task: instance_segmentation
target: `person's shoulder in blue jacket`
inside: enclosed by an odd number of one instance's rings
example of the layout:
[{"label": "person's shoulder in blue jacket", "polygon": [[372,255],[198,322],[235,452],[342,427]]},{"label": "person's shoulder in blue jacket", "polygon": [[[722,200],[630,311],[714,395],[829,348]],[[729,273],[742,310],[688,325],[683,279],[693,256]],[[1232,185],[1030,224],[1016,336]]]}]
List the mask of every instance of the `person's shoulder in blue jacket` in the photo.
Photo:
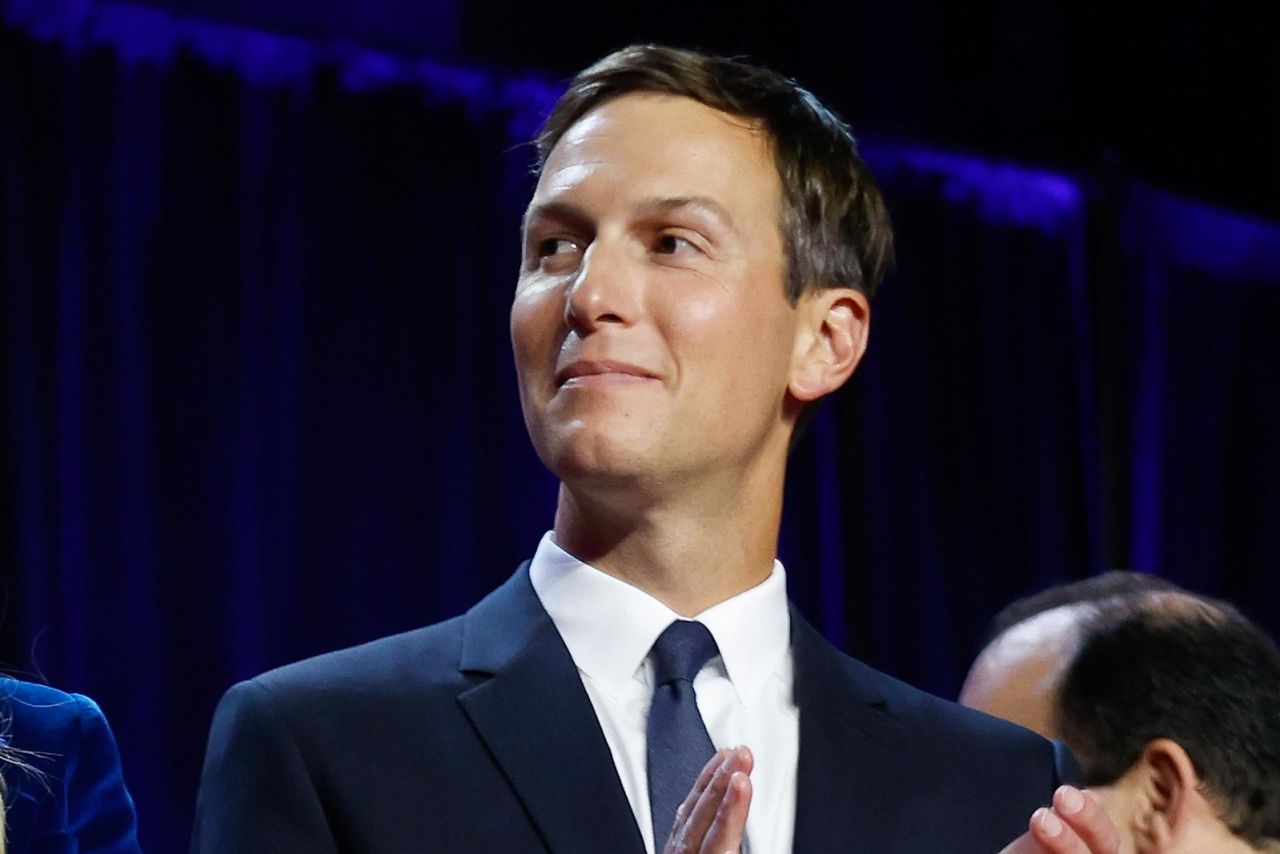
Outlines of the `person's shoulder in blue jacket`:
[{"label": "person's shoulder in blue jacket", "polygon": [[125,785],[117,746],[106,720],[96,703],[86,697],[7,677],[0,677],[0,736],[3,740],[4,817],[7,836],[6,854],[44,854],[48,852],[77,852],[81,854],[133,854],[140,851],[136,835],[136,818],[132,799]]}]

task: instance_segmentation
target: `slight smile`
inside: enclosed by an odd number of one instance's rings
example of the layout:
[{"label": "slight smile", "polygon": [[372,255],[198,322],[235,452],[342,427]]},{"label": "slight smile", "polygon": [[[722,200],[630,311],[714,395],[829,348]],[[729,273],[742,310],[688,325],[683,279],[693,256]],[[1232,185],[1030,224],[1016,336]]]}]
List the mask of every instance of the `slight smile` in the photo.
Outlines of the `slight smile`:
[{"label": "slight smile", "polygon": [[656,379],[653,373],[643,368],[629,363],[612,360],[580,360],[571,363],[558,371],[555,377],[557,388],[583,388],[599,386],[631,385],[642,383]]}]

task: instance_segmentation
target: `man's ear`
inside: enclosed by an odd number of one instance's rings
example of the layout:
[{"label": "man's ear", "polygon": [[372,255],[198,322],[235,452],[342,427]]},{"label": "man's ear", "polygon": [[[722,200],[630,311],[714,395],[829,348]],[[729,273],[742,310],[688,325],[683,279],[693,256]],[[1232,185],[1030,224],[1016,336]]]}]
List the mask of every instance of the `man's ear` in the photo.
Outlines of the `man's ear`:
[{"label": "man's ear", "polygon": [[797,321],[799,325],[788,388],[792,396],[801,402],[811,402],[838,389],[850,377],[865,352],[870,324],[870,303],[864,294],[850,288],[822,288],[808,291],[802,296],[797,308]]},{"label": "man's ear", "polygon": [[1206,807],[1199,793],[1199,779],[1192,761],[1180,744],[1168,739],[1157,739],[1147,745],[1139,759],[1125,776],[1135,786],[1139,801],[1139,814],[1135,817],[1136,847],[1141,854],[1158,854],[1171,850],[1180,835],[1185,836],[1192,827],[1197,810]]}]

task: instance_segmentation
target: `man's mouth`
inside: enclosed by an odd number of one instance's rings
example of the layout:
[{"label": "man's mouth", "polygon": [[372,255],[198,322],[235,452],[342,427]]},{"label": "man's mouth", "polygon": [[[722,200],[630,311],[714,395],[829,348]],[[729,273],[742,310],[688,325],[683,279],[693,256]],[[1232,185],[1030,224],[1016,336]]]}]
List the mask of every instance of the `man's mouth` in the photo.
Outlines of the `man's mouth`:
[{"label": "man's mouth", "polygon": [[557,388],[570,387],[577,387],[606,384],[631,384],[657,378],[652,372],[633,364],[621,361],[604,359],[605,360],[577,360],[560,369],[555,376],[555,380]]}]

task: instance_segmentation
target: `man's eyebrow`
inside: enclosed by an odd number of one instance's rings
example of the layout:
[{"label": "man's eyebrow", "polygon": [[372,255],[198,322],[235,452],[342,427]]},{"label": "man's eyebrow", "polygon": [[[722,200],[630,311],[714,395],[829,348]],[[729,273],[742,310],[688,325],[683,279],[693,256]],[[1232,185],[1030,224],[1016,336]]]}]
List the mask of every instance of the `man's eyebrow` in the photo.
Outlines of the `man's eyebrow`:
[{"label": "man's eyebrow", "polygon": [[[741,235],[728,209],[710,196],[676,196],[672,197],[657,197],[644,200],[637,206],[635,213],[643,217],[667,214],[683,210],[689,210],[709,216],[735,235]],[[566,201],[551,200],[531,205],[526,211],[522,223],[522,233],[527,233],[530,224],[536,220],[548,218],[564,221],[576,225],[587,225],[591,220],[585,209]]]},{"label": "man's eyebrow", "polygon": [[585,210],[573,204],[563,201],[550,201],[531,205],[525,212],[521,227],[522,233],[527,232],[530,223],[538,219],[549,218],[565,221],[575,225],[580,225],[589,222],[589,217]]},{"label": "man's eyebrow", "polygon": [[644,201],[639,208],[640,213],[646,215],[669,213],[681,210],[692,210],[709,215],[735,234],[739,233],[731,213],[720,203],[709,196],[681,196],[656,198]]}]

